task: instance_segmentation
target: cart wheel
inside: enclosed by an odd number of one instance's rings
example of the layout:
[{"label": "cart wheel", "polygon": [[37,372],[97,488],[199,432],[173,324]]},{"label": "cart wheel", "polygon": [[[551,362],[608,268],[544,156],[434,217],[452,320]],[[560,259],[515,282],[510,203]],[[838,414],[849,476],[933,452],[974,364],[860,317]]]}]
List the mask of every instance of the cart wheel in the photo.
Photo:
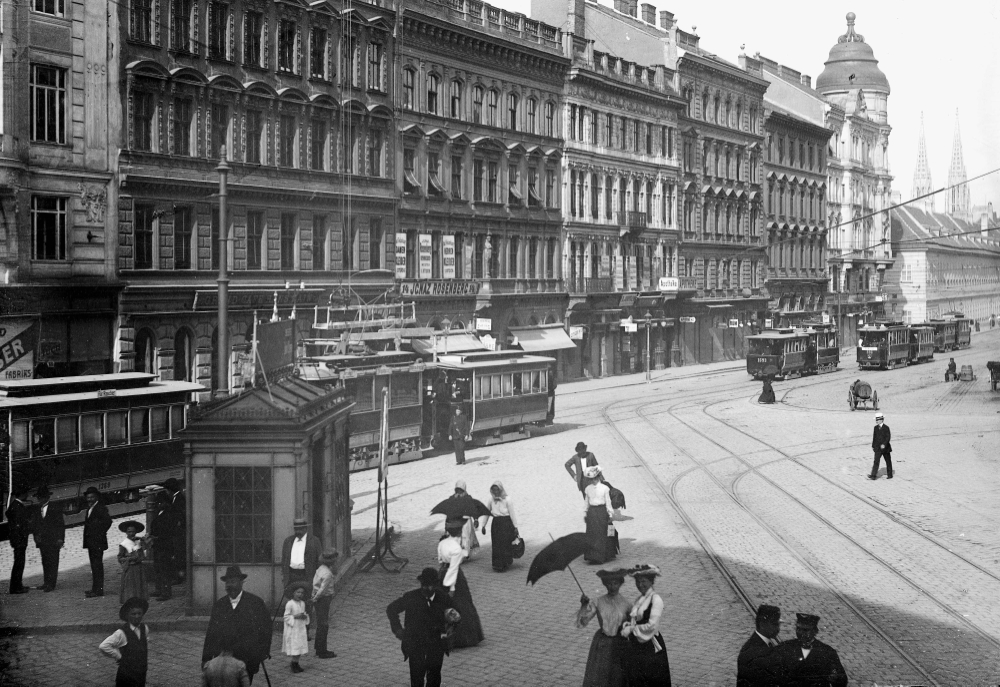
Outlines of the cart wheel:
[{"label": "cart wheel", "polygon": [[872,397],[873,409],[877,411],[879,407],[878,403],[878,399],[877,392],[873,392]]}]

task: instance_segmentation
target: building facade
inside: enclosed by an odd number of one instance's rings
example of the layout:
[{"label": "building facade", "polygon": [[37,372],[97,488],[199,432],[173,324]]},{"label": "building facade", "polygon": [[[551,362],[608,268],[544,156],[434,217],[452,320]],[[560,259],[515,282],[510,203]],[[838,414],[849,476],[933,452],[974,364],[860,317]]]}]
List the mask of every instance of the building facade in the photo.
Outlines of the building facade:
[{"label": "building facade", "polygon": [[832,131],[825,127],[826,115],[830,107],[811,87],[810,77],[758,54],[753,58],[741,58],[742,64],[760,68],[770,85],[764,97],[765,128],[764,163],[765,180],[764,203],[767,267],[765,283],[771,298],[768,308],[768,318],[774,327],[796,325],[806,321],[820,321],[825,311],[828,280],[826,246],[827,238],[826,215],[827,171],[825,157]]},{"label": "building facade", "polygon": [[115,261],[116,231],[114,168],[111,126],[119,118],[116,86],[120,76],[117,63],[107,61],[108,42],[116,42],[117,16],[108,18],[106,3],[65,0],[0,4],[0,258],[0,338],[6,347],[15,331],[21,342],[16,361],[7,355],[0,367],[2,378],[106,373],[113,371],[115,326],[121,286],[116,277]]},{"label": "building facade", "polygon": [[[231,361],[245,353],[254,313],[300,314],[334,300],[368,301],[391,289],[395,252],[395,200],[394,11],[387,2],[265,2],[247,0],[225,3],[174,2],[114,3],[119,28],[117,62],[121,69],[120,116],[112,144],[119,147],[116,243],[118,275],[127,285],[122,296],[118,346],[120,369],[156,372],[161,378],[188,379],[209,388],[215,386],[217,279],[223,237],[228,243]],[[228,214],[220,223],[217,197],[223,150],[228,168]]]},{"label": "building facade", "polygon": [[816,89],[828,103],[843,111],[843,120],[835,109],[831,108],[827,125],[834,133],[827,150],[828,188],[828,265],[830,272],[829,311],[834,313],[844,341],[855,341],[857,326],[882,315],[885,310],[885,271],[893,265],[887,209],[890,203],[892,177],[889,169],[888,140],[891,129],[888,123],[887,102],[891,87],[871,48],[854,29],[855,14],[847,13],[847,31],[832,48],[824,69],[816,80]]}]

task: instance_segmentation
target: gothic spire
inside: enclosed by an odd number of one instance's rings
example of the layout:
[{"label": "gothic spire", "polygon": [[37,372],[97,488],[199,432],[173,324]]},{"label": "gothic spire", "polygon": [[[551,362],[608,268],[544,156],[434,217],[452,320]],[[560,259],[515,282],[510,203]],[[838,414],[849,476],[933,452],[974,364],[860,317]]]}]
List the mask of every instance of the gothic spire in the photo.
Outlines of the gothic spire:
[{"label": "gothic spire", "polygon": [[[933,185],[927,157],[924,127],[923,113],[922,112],[918,151],[918,157],[914,174],[911,198],[917,198],[933,191]],[[918,202],[917,206],[929,212],[935,211],[934,196],[930,196]]]},{"label": "gothic spire", "polygon": [[958,110],[956,107],[956,118],[950,167],[948,181],[949,189],[947,193],[947,204],[946,213],[958,217],[971,217],[971,204],[968,186],[966,182],[967,178],[963,155],[958,114]]}]

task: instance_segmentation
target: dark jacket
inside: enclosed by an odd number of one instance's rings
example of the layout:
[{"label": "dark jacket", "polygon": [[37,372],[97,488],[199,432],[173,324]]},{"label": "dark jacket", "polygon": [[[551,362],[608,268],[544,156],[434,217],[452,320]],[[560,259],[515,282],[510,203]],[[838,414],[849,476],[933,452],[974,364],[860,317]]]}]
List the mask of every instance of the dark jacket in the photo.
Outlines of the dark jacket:
[{"label": "dark jacket", "polygon": [[[421,590],[417,589],[408,592],[388,605],[386,611],[394,634],[401,630],[403,634],[401,649],[405,660],[412,656],[423,656],[426,664],[433,665],[441,663],[447,651],[442,636],[446,631],[445,609],[453,607],[451,599],[444,589],[437,589],[432,602],[428,603]],[[400,624],[399,613],[405,613],[405,624]]]},{"label": "dark jacket", "polygon": [[737,687],[768,687],[779,684],[780,666],[776,652],[776,647],[769,646],[755,631],[742,647],[737,659]]},{"label": "dark jacket", "polygon": [[[315,573],[319,565],[319,557],[321,553],[322,544],[319,538],[313,535],[307,533],[304,554],[304,559],[306,578],[310,585],[311,585]],[[291,551],[292,545],[295,539],[295,535],[291,535],[285,539],[283,544],[281,561],[284,586],[287,586],[290,581],[288,572],[290,563]]]},{"label": "dark jacket", "polygon": [[112,519],[106,506],[99,501],[93,508],[85,520],[82,540],[84,549],[91,549],[103,551],[108,549],[107,533],[112,525]]},{"label": "dark jacket", "polygon": [[46,516],[42,518],[40,505],[36,505],[32,519],[34,540],[37,548],[59,549],[63,544],[65,537],[65,525],[62,510],[56,505],[50,502],[47,509]]},{"label": "dark jacket", "polygon": [[32,508],[12,498],[9,506],[6,512],[6,517],[9,524],[9,538],[10,546],[15,549],[27,547],[29,540],[29,536],[32,532]]},{"label": "dark jacket", "polygon": [[782,687],[847,687],[848,678],[836,651],[831,647],[817,640],[814,640],[809,656],[803,659],[798,639],[782,643],[775,650],[781,663],[783,674]]},{"label": "dark jacket", "polygon": [[873,435],[872,447],[874,451],[878,452],[882,450],[880,447],[883,443],[885,446],[884,452],[891,453],[892,450],[890,442],[891,434],[889,427],[884,423],[880,428],[877,424],[874,428]]},{"label": "dark jacket", "polygon": [[225,596],[218,600],[213,606],[203,648],[202,665],[218,655],[223,638],[228,637],[232,643],[234,657],[246,664],[248,674],[252,676],[258,672],[260,663],[270,655],[272,632],[272,619],[264,602],[261,598],[244,591],[237,607],[233,610],[229,597]]},{"label": "dark jacket", "polygon": [[469,433],[471,428],[468,418],[464,414],[460,416],[452,416],[449,426],[449,435],[456,440],[464,440]]}]

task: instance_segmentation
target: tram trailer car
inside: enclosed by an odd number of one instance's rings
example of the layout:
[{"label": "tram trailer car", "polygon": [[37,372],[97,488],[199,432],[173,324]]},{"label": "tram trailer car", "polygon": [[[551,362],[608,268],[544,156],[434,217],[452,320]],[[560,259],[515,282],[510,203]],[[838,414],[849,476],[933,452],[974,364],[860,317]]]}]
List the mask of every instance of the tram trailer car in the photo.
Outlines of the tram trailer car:
[{"label": "tram trailer car", "polygon": [[815,363],[815,349],[810,353],[813,360],[812,368],[807,365],[807,353],[810,349],[809,335],[804,331],[787,328],[766,331],[759,334],[746,337],[749,347],[747,358],[747,372],[757,380],[770,376],[785,378],[799,376],[804,372],[814,371]]},{"label": "tram trailer car", "polygon": [[438,356],[439,375],[443,374],[447,378],[446,385],[453,383],[460,392],[438,402],[436,415],[435,444],[446,444],[448,427],[456,406],[460,404],[472,427],[473,443],[482,446],[530,437],[529,426],[550,424],[553,418],[550,411],[553,391],[551,376],[556,360],[550,357],[530,355],[520,351],[507,350],[492,352],[478,352]]},{"label": "tram trailer car", "polygon": [[838,333],[835,324],[809,323],[806,330],[812,342],[811,348],[815,348],[815,359],[813,363],[817,374],[832,372],[838,367],[840,360],[840,350]]},{"label": "tram trailer car", "polygon": [[935,348],[935,331],[933,327],[928,325],[910,325],[909,330],[910,345],[909,362],[912,364],[923,362],[932,361]]},{"label": "tram trailer car", "polygon": [[973,322],[972,318],[968,318],[963,315],[959,314],[955,317],[956,327],[955,349],[971,348],[971,334],[973,327]]},{"label": "tram trailer car", "polygon": [[955,320],[950,320],[932,319],[929,323],[934,329],[935,352],[947,352],[952,350],[956,347],[958,324]]},{"label": "tram trailer car", "polygon": [[[10,501],[12,483],[33,489],[47,484],[52,492],[51,503],[64,511],[66,525],[81,524],[85,517],[85,490],[93,486],[101,491],[112,518],[146,510],[140,490],[170,478],[183,479],[183,443],[178,434],[186,425],[186,412],[192,392],[205,390],[198,384],[176,381],[156,381],[153,374],[125,373],[22,380],[0,380],[0,434],[0,456],[4,463],[0,472],[0,486],[6,506]],[[0,523],[0,538],[7,538],[7,522]]]},{"label": "tram trailer car", "polygon": [[860,369],[893,369],[907,364],[910,356],[910,341],[909,326],[899,322],[881,322],[875,324],[863,326],[857,331],[861,340],[857,350],[857,361]]},{"label": "tram trailer car", "polygon": [[319,354],[300,359],[295,367],[297,376],[311,383],[345,388],[348,396],[355,403],[350,416],[349,447],[349,471],[357,471],[379,466],[380,442],[383,389],[389,389],[389,452],[388,463],[395,464],[423,458],[423,451],[431,449],[433,395],[430,390],[432,375],[437,365],[425,363],[413,352],[384,351],[363,355]]}]

